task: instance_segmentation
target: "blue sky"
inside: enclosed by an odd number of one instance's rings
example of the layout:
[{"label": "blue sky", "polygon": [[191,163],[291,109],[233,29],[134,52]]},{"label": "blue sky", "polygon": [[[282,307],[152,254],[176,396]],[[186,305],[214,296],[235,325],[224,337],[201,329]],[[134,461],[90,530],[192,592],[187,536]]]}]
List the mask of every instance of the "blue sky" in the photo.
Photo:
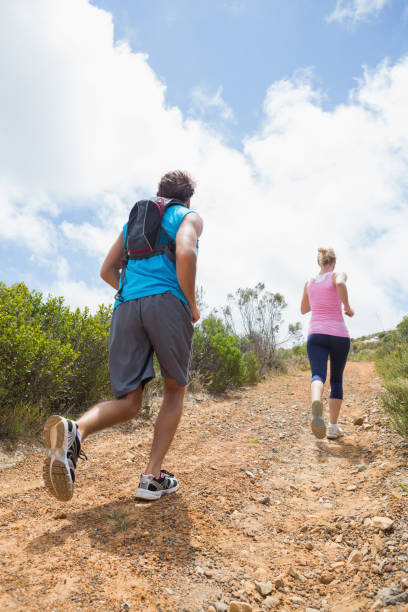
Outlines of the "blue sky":
[{"label": "blue sky", "polygon": [[[327,19],[337,3],[332,0],[325,2],[297,0],[211,0],[192,2],[188,0],[155,0],[151,2],[124,0],[97,0],[94,4],[111,12],[115,22],[115,38],[128,40],[133,50],[149,54],[149,63],[167,85],[167,103],[177,105],[187,114],[192,111],[192,91],[199,86],[213,95],[221,85],[223,99],[233,109],[236,121],[225,129],[226,135],[239,147],[243,137],[258,129],[265,92],[270,84],[282,78],[291,76],[298,70],[308,68],[313,70],[317,84],[327,96],[323,103],[330,108],[347,100],[350,90],[356,86],[356,79],[360,77],[363,65],[373,68],[386,57],[393,62],[408,52],[408,19],[404,17],[406,4],[405,0],[395,0],[383,9],[379,15],[371,14],[362,22],[345,21],[328,23]],[[209,112],[206,119],[212,120]]]},{"label": "blue sky", "polygon": [[0,280],[8,284],[23,280],[30,288],[64,296],[69,305],[95,309],[100,302],[110,303],[114,294],[97,275],[108,248],[119,233],[134,200],[153,193],[162,173],[178,167],[190,170],[199,185],[193,203],[204,219],[205,229],[201,242],[198,279],[211,306],[222,306],[229,292],[263,281],[269,290],[283,292],[288,302],[287,322],[299,320],[299,300],[304,281],[314,273],[317,246],[334,246],[340,266],[348,272],[352,305],[359,314],[349,325],[353,336],[394,326],[408,310],[408,272],[399,265],[405,258],[406,230],[408,226],[408,0],[329,0],[322,2],[259,0],[155,1],[22,0],[0,4],[0,76],[5,94],[0,100]]}]

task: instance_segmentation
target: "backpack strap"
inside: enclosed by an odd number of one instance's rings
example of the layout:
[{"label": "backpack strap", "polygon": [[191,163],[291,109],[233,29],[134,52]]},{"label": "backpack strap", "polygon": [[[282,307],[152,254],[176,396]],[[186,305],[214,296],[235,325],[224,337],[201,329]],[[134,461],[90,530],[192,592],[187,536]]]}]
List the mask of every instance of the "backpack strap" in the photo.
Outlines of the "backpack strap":
[{"label": "backpack strap", "polygon": [[124,284],[124,280],[126,269],[129,259],[127,246],[128,226],[127,224],[124,246],[122,249],[121,271],[119,279],[119,287],[117,292],[115,295],[114,299],[118,301],[123,302],[122,292]]}]

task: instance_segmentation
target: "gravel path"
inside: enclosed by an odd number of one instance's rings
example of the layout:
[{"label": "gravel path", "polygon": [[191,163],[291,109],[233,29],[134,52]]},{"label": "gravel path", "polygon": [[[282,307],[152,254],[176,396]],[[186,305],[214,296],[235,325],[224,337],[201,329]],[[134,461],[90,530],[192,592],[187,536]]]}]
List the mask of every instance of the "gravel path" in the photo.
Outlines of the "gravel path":
[{"label": "gravel path", "polygon": [[0,471],[0,610],[49,611],[75,610],[182,612],[254,612],[266,610],[351,612],[361,610],[408,610],[408,526],[406,521],[408,444],[389,430],[380,408],[381,384],[371,363],[348,363],[345,376],[346,402],[342,424],[347,435],[340,441],[316,440],[310,432],[308,414],[308,372],[274,378],[217,400],[192,395],[165,468],[176,473],[182,483],[178,493],[153,503],[134,502],[134,494],[152,437],[153,423],[140,421],[95,436],[84,444],[89,460],[79,464],[76,492],[70,504],[63,504],[48,496],[41,481],[42,452],[34,452]]}]

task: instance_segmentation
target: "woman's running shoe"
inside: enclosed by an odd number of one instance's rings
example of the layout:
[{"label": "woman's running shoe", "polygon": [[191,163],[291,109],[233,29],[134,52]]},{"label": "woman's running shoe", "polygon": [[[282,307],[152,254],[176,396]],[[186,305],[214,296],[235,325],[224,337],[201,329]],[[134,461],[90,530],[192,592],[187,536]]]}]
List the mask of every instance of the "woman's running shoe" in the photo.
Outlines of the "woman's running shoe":
[{"label": "woman's running shoe", "polygon": [[81,446],[78,428],[75,422],[60,416],[54,415],[48,418],[44,426],[44,442],[47,452],[43,467],[43,476],[45,485],[49,493],[61,501],[67,501],[71,499],[73,495],[75,478],[75,473],[78,457],[87,458],[85,454],[81,449]]},{"label": "woman's running shoe", "polygon": [[178,490],[179,484],[175,476],[165,470],[161,470],[160,477],[156,478],[151,474],[142,474],[140,478],[139,486],[136,492],[136,498],[151,500],[155,500],[159,498],[163,495],[172,493]]},{"label": "woman's running shoe", "polygon": [[312,431],[316,438],[323,439],[326,435],[326,427],[324,422],[323,411],[323,403],[319,400],[312,402],[312,416],[311,427]]},{"label": "woman's running shoe", "polygon": [[336,439],[341,437],[345,435],[342,429],[336,424],[330,424],[330,422],[327,429],[327,433],[326,435],[328,439]]}]

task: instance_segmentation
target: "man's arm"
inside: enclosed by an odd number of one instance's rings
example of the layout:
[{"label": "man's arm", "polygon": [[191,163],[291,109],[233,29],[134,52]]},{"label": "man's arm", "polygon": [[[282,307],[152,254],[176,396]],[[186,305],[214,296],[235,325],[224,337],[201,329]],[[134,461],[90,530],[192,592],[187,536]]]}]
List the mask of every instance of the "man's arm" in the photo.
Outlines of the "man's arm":
[{"label": "man's arm", "polygon": [[179,228],[176,238],[176,262],[177,278],[182,291],[188,302],[192,315],[192,319],[194,323],[198,321],[200,317],[200,313],[196,303],[195,292],[196,267],[197,253],[196,249],[197,245],[197,241],[202,232],[203,226],[203,222],[200,216],[196,213],[192,212],[185,216]]},{"label": "man's arm", "polygon": [[118,290],[119,286],[120,270],[122,266],[123,240],[122,231],[109,251],[102,265],[100,273],[101,278],[115,289]]}]

